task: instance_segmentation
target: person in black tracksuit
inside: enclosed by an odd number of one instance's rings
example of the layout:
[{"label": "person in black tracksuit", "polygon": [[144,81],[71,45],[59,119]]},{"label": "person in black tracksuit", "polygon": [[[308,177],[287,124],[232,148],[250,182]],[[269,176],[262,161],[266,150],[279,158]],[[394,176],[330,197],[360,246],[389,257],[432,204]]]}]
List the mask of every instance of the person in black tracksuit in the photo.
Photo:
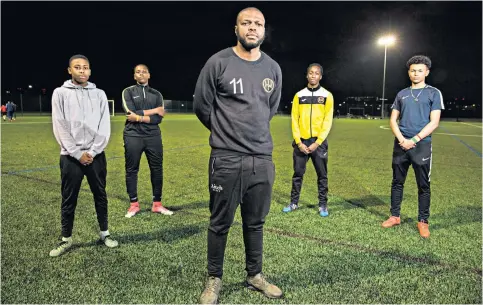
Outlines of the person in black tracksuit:
[{"label": "person in black tracksuit", "polygon": [[216,303],[221,286],[221,278],[223,274],[223,264],[228,232],[233,222],[236,210],[240,203],[246,259],[247,284],[250,288],[258,290],[271,298],[281,298],[282,292],[277,286],[267,283],[262,273],[263,233],[263,226],[270,207],[272,187],[274,182],[275,169],[272,160],[273,141],[270,132],[270,121],[276,112],[280,101],[282,84],[282,76],[280,66],[259,48],[264,36],[264,16],[258,9],[250,8],[240,11],[235,29],[238,40],[237,46],[224,49],[212,56],[203,67],[198,79],[194,95],[194,109],[198,118],[211,133],[209,142],[212,149],[209,162],[210,222],[208,233],[208,278],[205,289],[200,298],[200,303],[209,304]]},{"label": "person in black tracksuit", "polygon": [[151,181],[153,193],[153,197],[152,212],[159,213],[166,215],[172,215],[173,213],[164,207],[161,202],[162,198],[163,174],[163,151],[161,134],[159,126],[163,118],[164,114],[163,98],[160,92],[148,86],[150,75],[149,70],[146,65],[140,64],[135,67],[134,72],[134,78],[138,84],[125,88],[122,93],[123,105],[127,118],[123,134],[125,154],[126,185],[131,204],[126,215],[129,219],[140,211],[139,202],[137,194],[137,181],[140,162],[143,151],[147,158],[151,174]]}]

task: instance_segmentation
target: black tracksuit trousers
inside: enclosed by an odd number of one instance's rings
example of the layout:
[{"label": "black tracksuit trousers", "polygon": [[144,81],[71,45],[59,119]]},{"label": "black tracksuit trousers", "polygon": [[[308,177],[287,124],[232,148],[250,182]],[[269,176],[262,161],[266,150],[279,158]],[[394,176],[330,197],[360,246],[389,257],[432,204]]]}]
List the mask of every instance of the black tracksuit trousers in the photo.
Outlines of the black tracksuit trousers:
[{"label": "black tracksuit trousers", "polygon": [[256,275],[262,271],[263,238],[263,225],[270,208],[271,196],[275,173],[275,168],[271,158],[251,156],[224,156],[220,157],[211,157],[209,163],[209,182],[210,202],[209,206],[211,214],[208,232],[208,272],[209,276],[223,277],[223,264],[228,232],[233,222],[236,210],[240,203],[246,260],[246,270],[249,276]]},{"label": "black tracksuit trousers", "polygon": [[126,184],[127,191],[131,202],[138,202],[137,186],[139,167],[142,154],[144,151],[149,165],[151,177],[151,182],[153,193],[153,201],[161,201],[163,181],[163,149],[161,136],[146,136],[142,137],[124,136],[125,160]]},{"label": "black tracksuit trousers", "polygon": [[[317,177],[319,207],[327,207],[328,179],[327,171],[328,157],[328,142],[326,138],[314,153],[307,155],[300,151],[297,145],[293,141],[293,161],[294,173],[292,179],[291,204],[298,204],[301,192],[303,179],[306,169],[306,165],[309,159],[311,159],[316,171]],[[310,139],[303,139],[302,142],[308,147],[318,139],[314,137]]]},{"label": "black tracksuit trousers", "polygon": [[400,216],[401,203],[403,199],[403,190],[409,167],[411,164],[414,170],[418,189],[418,204],[419,208],[418,217],[418,221],[422,220],[427,222],[430,214],[430,198],[431,194],[430,187],[430,180],[432,157],[432,143],[429,141],[420,141],[415,148],[405,151],[399,146],[397,138],[395,139],[394,144],[392,164],[393,174],[391,193],[391,209],[390,209],[392,216]]},{"label": "black tracksuit trousers", "polygon": [[96,156],[90,165],[84,166],[77,160],[71,156],[61,155],[60,160],[61,182],[61,192],[62,196],[61,213],[62,237],[70,237],[72,234],[75,212],[78,196],[83,178],[86,176],[91,190],[93,194],[98,223],[101,231],[106,231],[108,228],[108,203],[106,191],[107,161],[104,152]]}]

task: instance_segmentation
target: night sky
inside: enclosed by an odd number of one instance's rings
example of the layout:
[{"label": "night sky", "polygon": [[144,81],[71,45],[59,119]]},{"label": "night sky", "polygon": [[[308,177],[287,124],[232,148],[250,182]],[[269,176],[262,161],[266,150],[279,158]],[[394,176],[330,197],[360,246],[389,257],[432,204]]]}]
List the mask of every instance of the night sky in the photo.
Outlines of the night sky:
[{"label": "night sky", "polygon": [[120,105],[122,89],[133,84],[133,67],[139,63],[146,63],[151,71],[151,85],[162,93],[166,100],[191,100],[199,72],[209,57],[220,50],[236,44],[234,29],[237,12],[248,6],[255,6],[265,14],[267,38],[261,48],[280,64],[284,78],[281,108],[289,104],[295,93],[306,85],[305,72],[309,63],[318,62],[325,68],[321,84],[335,95],[336,104],[348,96],[382,96],[384,47],[377,44],[377,39],[384,34],[391,33],[397,37],[396,45],[388,48],[386,84],[386,96],[391,103],[398,91],[409,85],[405,63],[412,55],[423,54],[432,58],[433,68],[426,82],[440,89],[445,100],[462,97],[481,105],[482,97],[482,2],[229,2],[114,2],[1,2],[2,28],[1,81],[3,98],[6,90],[11,90],[16,101],[15,88],[32,84],[36,88],[46,88],[48,95],[70,77],[67,73],[68,60],[71,55],[84,54],[90,59],[92,70],[91,81],[106,92],[108,97]]}]

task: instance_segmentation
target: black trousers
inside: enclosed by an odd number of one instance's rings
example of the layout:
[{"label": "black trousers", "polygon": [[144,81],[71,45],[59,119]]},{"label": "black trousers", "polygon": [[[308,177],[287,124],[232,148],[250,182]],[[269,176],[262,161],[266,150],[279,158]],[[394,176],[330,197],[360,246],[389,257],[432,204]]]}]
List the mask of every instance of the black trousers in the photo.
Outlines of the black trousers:
[{"label": "black trousers", "polygon": [[[293,163],[294,173],[292,179],[291,204],[298,204],[302,187],[303,177],[305,173],[308,160],[311,159],[317,175],[317,179],[319,207],[327,206],[328,180],[327,168],[328,160],[328,142],[326,138],[322,143],[314,152],[308,155],[302,153],[294,142],[292,145],[294,149],[293,154]],[[314,137],[310,139],[303,139],[302,142],[308,147],[318,139]]]},{"label": "black trousers", "polygon": [[163,181],[163,149],[161,136],[143,137],[124,136],[126,183],[127,192],[132,203],[138,201],[137,192],[137,186],[139,167],[142,154],[144,151],[149,165],[151,177],[151,182],[153,194],[153,201],[161,201]]},{"label": "black trousers", "polygon": [[432,142],[422,141],[418,143],[415,148],[405,151],[399,146],[397,138],[394,142],[393,158],[392,163],[393,175],[391,193],[391,209],[390,209],[392,216],[400,216],[401,203],[403,199],[403,190],[405,181],[410,164],[413,167],[418,188],[418,204],[419,208],[418,217],[418,221],[422,220],[427,221],[430,214],[430,180],[432,157]]},{"label": "black trousers", "polygon": [[93,161],[90,165],[84,166],[77,160],[71,156],[61,155],[60,160],[61,182],[61,192],[62,196],[61,213],[62,237],[70,237],[72,234],[75,212],[78,196],[83,178],[86,176],[91,190],[93,194],[98,223],[101,231],[106,231],[108,228],[108,203],[106,189],[107,163],[104,152],[95,157]]},{"label": "black trousers", "polygon": [[210,202],[209,206],[211,214],[208,232],[208,272],[209,276],[223,277],[223,264],[228,232],[233,222],[236,210],[240,203],[242,222],[246,261],[246,272],[251,276],[258,274],[262,271],[263,238],[263,226],[267,215],[270,209],[271,197],[275,174],[275,168],[272,160],[251,156],[225,156],[221,157],[211,157],[209,163],[209,182]]}]

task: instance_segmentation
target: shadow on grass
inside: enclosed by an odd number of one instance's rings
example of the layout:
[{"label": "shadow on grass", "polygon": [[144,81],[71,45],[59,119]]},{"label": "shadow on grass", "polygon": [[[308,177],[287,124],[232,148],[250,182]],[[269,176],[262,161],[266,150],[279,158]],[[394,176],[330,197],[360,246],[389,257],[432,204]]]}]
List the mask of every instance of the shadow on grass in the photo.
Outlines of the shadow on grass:
[{"label": "shadow on grass", "polygon": [[[339,198],[345,202],[336,204],[329,193],[328,204],[329,212],[336,212],[354,208],[360,208],[372,214],[384,219],[389,216],[389,205],[385,202],[390,200],[390,196],[386,196],[385,200],[382,200],[380,196],[369,194],[360,195],[360,197],[346,198],[336,193],[336,198]],[[290,202],[290,196],[276,191],[274,191],[272,195],[272,200],[277,203],[287,206]],[[310,209],[318,209],[318,202],[316,203],[299,200],[299,209],[309,208]],[[385,211],[380,210],[384,207]]]},{"label": "shadow on grass", "polygon": [[[206,224],[199,224],[197,225],[192,225],[169,228],[161,228],[160,230],[137,234],[117,234],[112,236],[119,242],[119,246],[121,247],[126,244],[131,244],[148,243],[154,241],[166,243],[170,243],[174,242],[178,240],[190,238],[192,236],[200,233],[206,229]],[[103,246],[103,244],[99,239],[94,241],[76,243],[72,246],[71,251],[77,248],[81,248],[99,246]]]},{"label": "shadow on grass", "polygon": [[[20,174],[10,174],[13,176],[24,179],[29,181],[42,183],[50,185],[56,187],[51,189],[54,191],[58,191],[60,197],[60,183],[44,179],[29,176]],[[208,207],[209,203],[207,202],[194,202],[183,205],[171,206],[164,206],[173,211],[179,211],[184,210],[195,209],[204,207]],[[128,201],[126,196],[122,195],[114,194],[111,191],[108,195],[108,199],[113,198],[126,202],[126,210],[128,206]],[[91,190],[88,188],[80,188],[80,192],[92,194]],[[142,202],[143,206],[145,204],[151,204],[151,202]],[[150,212],[150,208],[145,210],[146,212]]]},{"label": "shadow on grass", "polygon": [[[280,205],[287,206],[291,201],[290,192],[284,193],[286,192],[281,192],[274,189],[273,188],[272,195],[272,203],[282,204]],[[298,204],[300,209],[307,208],[313,208],[318,207],[318,202],[314,203],[315,202],[311,202],[301,199],[300,199]]]},{"label": "shadow on grass", "polygon": [[180,227],[163,228],[157,231],[152,231],[144,233],[131,235],[127,234],[119,235],[118,240],[120,243],[127,244],[131,244],[148,242],[153,241],[158,241],[166,243],[171,243],[178,240],[190,238],[192,236],[200,233],[206,229],[206,224],[195,224],[197,225],[178,226]]},{"label": "shadow on grass", "polygon": [[208,212],[209,202],[191,202],[193,203],[188,203],[180,205],[172,206],[169,208],[173,211],[185,211],[194,209],[205,208]]},{"label": "shadow on grass", "polygon": [[331,245],[343,248],[367,253],[381,257],[385,257],[394,260],[400,261],[406,263],[418,263],[448,268],[451,270],[464,270],[482,276],[482,269],[480,268],[463,267],[445,262],[437,259],[435,255],[429,253],[425,253],[424,256],[413,256],[402,252],[383,250],[354,243],[344,241],[327,239],[328,238],[318,237],[290,232],[279,229],[265,227],[263,231],[282,236],[312,241],[326,245]]},{"label": "shadow on grass", "polygon": [[[219,304],[225,303],[232,295],[239,295],[241,290],[249,298],[248,301],[245,297],[242,301],[233,304],[286,304],[290,302],[284,297],[280,299],[270,299],[266,297],[260,292],[249,289],[246,284],[245,280],[223,284],[219,299]],[[275,285],[279,285],[279,282],[272,281]],[[272,280],[272,278],[268,279]]]},{"label": "shadow on grass", "polygon": [[[283,272],[268,274],[269,280],[280,287],[284,292],[284,299],[279,302],[294,304],[301,303],[299,298],[304,297],[304,303],[384,303],[388,304],[404,302],[404,292],[400,292],[395,295],[387,292],[401,285],[398,278],[392,278],[395,269],[407,276],[410,272],[408,269],[418,270],[424,262],[413,261],[408,262],[403,259],[402,263],[392,261],[392,253],[388,253],[388,256],[377,260],[367,260],[367,254],[350,252],[314,257],[306,257],[307,265],[287,268],[277,268]],[[312,290],[320,290],[320,294],[309,296],[301,296],[299,291]],[[478,296],[473,291],[468,293],[467,298],[474,298]],[[347,292],[341,292],[337,287],[347,286]],[[440,276],[442,271],[425,269],[425,272],[437,272]],[[430,290],[436,288],[428,285],[426,289]],[[335,287],[337,291],[330,292],[331,287]],[[429,297],[422,295],[425,301]],[[419,284],[414,284],[415,290]],[[457,299],[453,296],[449,298]]]},{"label": "shadow on grass", "polygon": [[454,227],[476,222],[482,224],[482,206],[459,206],[452,209],[448,212],[437,214],[431,215],[430,219],[437,219],[439,223],[432,224],[430,229],[436,230],[440,229],[444,229]]},{"label": "shadow on grass", "polygon": [[[20,174],[11,174],[9,175],[24,179],[26,180],[34,182],[38,182],[51,185],[56,187],[51,189],[55,191],[59,192],[59,198],[60,196],[60,182],[55,182],[48,180],[29,176]],[[115,198],[122,201],[126,201],[126,196],[122,196],[118,195],[117,194],[113,195],[110,193],[108,193],[108,199],[111,198]],[[88,188],[82,188],[81,187],[80,192],[92,194],[91,190]]]},{"label": "shadow on grass", "polygon": [[[323,295],[331,295],[326,291],[332,287],[340,287],[346,285],[355,285],[354,289],[360,296],[348,294],[347,299],[338,300],[339,302],[360,303],[400,303],[402,295],[394,296],[388,295],[385,288],[394,285],[399,285],[398,279],[391,278],[390,274],[394,272],[395,268],[400,268],[401,272],[409,268],[416,270],[429,267],[440,268],[448,268],[452,271],[461,270],[460,267],[448,265],[432,256],[416,257],[405,255],[396,251],[345,251],[348,249],[341,249],[335,253],[322,254],[315,251],[311,253],[304,253],[303,264],[298,261],[294,261],[290,256],[282,257],[277,257],[277,264],[266,274],[269,281],[278,286],[284,291],[284,298],[277,300],[267,299],[261,294],[247,289],[243,280],[224,284],[220,297],[220,302],[234,298],[239,299],[246,295],[246,304],[274,303],[279,304],[296,304],[301,303],[300,297],[304,297],[303,303],[333,303],[340,291],[335,292],[334,299],[325,300],[319,298]],[[376,281],[369,290],[356,290],[363,282],[365,286],[372,282],[371,278],[380,279],[386,277],[385,281]],[[314,290],[321,289],[321,296],[301,296],[299,292],[308,290]],[[429,271],[443,274],[447,271],[437,269]],[[476,273],[481,276],[481,270],[468,270]],[[373,255],[377,256],[377,259],[369,259]],[[240,294],[241,289],[245,291]]]},{"label": "shadow on grass", "polygon": [[[382,218],[387,218],[389,215],[389,205],[385,203],[385,201],[381,199],[381,197],[370,194],[366,194],[356,198],[349,198],[339,197],[352,206],[348,208],[360,208],[372,214]],[[386,211],[384,212],[380,210],[383,206]],[[387,196],[387,200],[391,200],[389,196]]]}]

